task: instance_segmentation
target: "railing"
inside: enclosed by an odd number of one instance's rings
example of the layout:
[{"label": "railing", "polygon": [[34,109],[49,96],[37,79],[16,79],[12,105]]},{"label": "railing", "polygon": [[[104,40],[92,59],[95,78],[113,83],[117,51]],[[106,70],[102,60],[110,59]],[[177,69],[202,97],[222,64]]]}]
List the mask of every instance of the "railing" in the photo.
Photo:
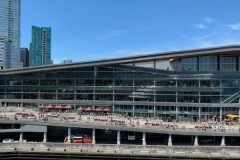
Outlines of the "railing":
[{"label": "railing", "polygon": [[218,128],[208,127],[201,127],[196,128],[196,126],[200,126],[199,122],[195,124],[179,123],[175,123],[170,125],[166,122],[162,123],[163,124],[157,123],[133,124],[128,122],[129,123],[125,122],[128,120],[114,120],[110,121],[106,118],[104,119],[84,121],[75,119],[76,120],[53,120],[45,121],[42,119],[35,120],[33,119],[18,120],[6,119],[2,119],[1,122],[10,123],[26,124],[39,125],[68,126],[90,128],[106,129],[106,128],[114,130],[126,130],[142,132],[146,132],[163,133],[168,134],[189,135],[199,135],[224,136],[222,135],[231,136],[240,136],[240,134],[239,127],[234,127],[230,128],[225,126],[222,126]]},{"label": "railing", "polygon": [[236,93],[231,96],[223,101],[221,102],[224,103],[229,103],[233,101],[235,99],[239,97],[240,97],[240,91]]}]

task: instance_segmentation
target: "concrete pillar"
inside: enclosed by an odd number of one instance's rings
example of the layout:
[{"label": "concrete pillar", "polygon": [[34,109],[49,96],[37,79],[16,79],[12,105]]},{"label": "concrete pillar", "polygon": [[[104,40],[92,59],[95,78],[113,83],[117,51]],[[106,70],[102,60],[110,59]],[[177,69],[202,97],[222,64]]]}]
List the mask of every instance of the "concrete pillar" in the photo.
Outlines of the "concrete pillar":
[{"label": "concrete pillar", "polygon": [[95,137],[95,133],[96,129],[93,128],[92,133],[92,144],[95,144],[96,142]]},{"label": "concrete pillar", "polygon": [[133,117],[135,117],[135,106],[133,104],[132,116]]},{"label": "concrete pillar", "polygon": [[68,143],[71,143],[71,129],[72,128],[68,127]]},{"label": "concrete pillar", "polygon": [[120,139],[120,131],[117,131],[117,145],[120,145],[121,144]]},{"label": "concrete pillar", "polygon": [[225,137],[223,136],[222,135],[221,146],[225,146]]},{"label": "concrete pillar", "polygon": [[201,107],[199,107],[198,115],[199,119],[199,122],[200,124],[202,119],[201,114]]},{"label": "concrete pillar", "polygon": [[172,136],[173,135],[169,134],[168,141],[168,146],[172,146]]},{"label": "concrete pillar", "polygon": [[222,122],[222,107],[220,107],[220,122]]},{"label": "concrete pillar", "polygon": [[179,113],[178,115],[179,111],[179,106],[176,106],[176,111],[175,109],[176,113],[176,118],[174,119],[179,120]]},{"label": "concrete pillar", "polygon": [[115,114],[115,105],[113,105],[112,109],[112,113]]},{"label": "concrete pillar", "polygon": [[146,145],[146,134],[147,133],[143,132],[142,145]]},{"label": "concrete pillar", "polygon": [[46,143],[47,141],[47,132],[44,132],[43,139],[43,143]]},{"label": "concrete pillar", "polygon": [[20,132],[20,135],[19,142],[23,142],[23,132]]},{"label": "concrete pillar", "polygon": [[153,110],[154,114],[154,118],[156,118],[156,106],[152,106],[154,107]]},{"label": "concrete pillar", "polygon": [[195,135],[194,146],[198,146],[198,137],[199,136]]}]

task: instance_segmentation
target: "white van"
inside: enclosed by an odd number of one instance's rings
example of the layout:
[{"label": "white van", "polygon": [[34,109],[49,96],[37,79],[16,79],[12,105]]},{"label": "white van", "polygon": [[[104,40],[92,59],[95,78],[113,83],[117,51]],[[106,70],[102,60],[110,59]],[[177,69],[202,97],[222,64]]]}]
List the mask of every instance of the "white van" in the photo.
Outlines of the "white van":
[{"label": "white van", "polygon": [[1,142],[4,143],[14,143],[15,142],[14,139],[5,139]]}]

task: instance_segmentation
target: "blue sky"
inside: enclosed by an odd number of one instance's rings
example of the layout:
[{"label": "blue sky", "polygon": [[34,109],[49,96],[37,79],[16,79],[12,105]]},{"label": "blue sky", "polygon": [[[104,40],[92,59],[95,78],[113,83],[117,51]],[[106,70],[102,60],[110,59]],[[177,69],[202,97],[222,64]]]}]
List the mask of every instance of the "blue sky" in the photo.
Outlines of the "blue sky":
[{"label": "blue sky", "polygon": [[21,17],[21,47],[28,47],[31,40],[31,26],[34,25],[42,27],[52,27],[52,58],[56,64],[67,58],[71,59],[75,62],[107,58],[119,57],[151,53],[198,48],[225,45],[240,44],[240,0],[201,0],[197,1],[191,0],[22,0]]}]

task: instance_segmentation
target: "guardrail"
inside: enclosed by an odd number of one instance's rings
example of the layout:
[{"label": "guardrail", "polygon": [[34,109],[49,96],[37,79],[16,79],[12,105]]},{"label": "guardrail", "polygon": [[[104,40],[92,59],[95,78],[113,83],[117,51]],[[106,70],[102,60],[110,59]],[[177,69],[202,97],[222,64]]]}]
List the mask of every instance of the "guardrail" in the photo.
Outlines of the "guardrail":
[{"label": "guardrail", "polygon": [[183,124],[178,124],[177,123],[178,127],[168,127],[164,125],[155,126],[149,125],[141,125],[143,124],[135,125],[127,123],[126,122],[125,124],[123,120],[115,121],[95,121],[91,120],[87,121],[77,120],[62,120],[62,121],[51,119],[53,120],[44,121],[43,119],[37,120],[33,119],[15,120],[13,120],[8,118],[6,119],[1,119],[1,121],[0,122],[5,123],[26,124],[38,125],[53,126],[77,127],[82,128],[87,128],[106,129],[126,131],[148,132],[169,134],[186,135],[198,135],[219,136],[235,136],[240,137],[240,133],[239,128],[233,128],[229,129],[223,128],[219,129],[209,128],[186,128],[186,126],[182,123]]},{"label": "guardrail", "polygon": [[162,157],[167,158],[181,158],[193,159],[197,158],[204,159],[239,159],[240,155],[239,151],[240,147],[231,147],[227,146],[223,147],[211,146],[173,146],[171,147],[158,145],[156,146],[127,145],[102,145],[96,144],[98,145],[86,144],[75,144],[53,143],[8,143],[0,145],[0,154],[3,156],[11,154],[9,153],[14,153],[14,156],[19,157],[17,158],[24,156],[29,157],[28,155],[34,156],[39,158],[39,157],[58,155],[58,157],[66,155],[71,159],[72,156],[81,155],[87,155],[89,158],[94,155],[99,158],[99,156],[103,158],[102,156],[113,156],[114,158],[124,156],[130,157],[128,158],[135,157],[132,159],[141,158],[149,159],[147,158],[158,158]]}]

